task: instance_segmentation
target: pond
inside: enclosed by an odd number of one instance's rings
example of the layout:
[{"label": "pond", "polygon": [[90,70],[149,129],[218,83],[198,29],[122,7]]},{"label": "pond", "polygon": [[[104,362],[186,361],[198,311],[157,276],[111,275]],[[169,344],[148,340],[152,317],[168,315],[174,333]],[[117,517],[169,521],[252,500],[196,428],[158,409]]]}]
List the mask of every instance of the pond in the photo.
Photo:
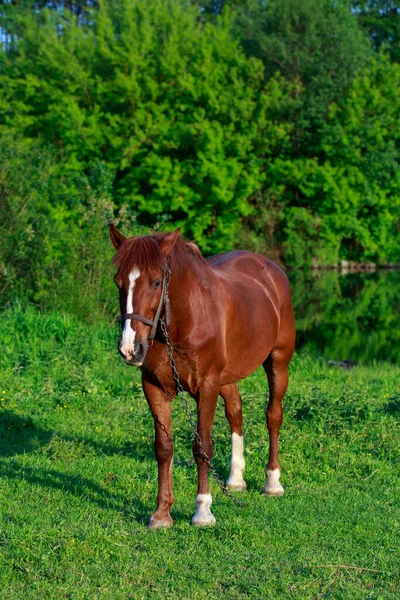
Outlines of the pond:
[{"label": "pond", "polygon": [[349,360],[363,363],[383,360],[400,363],[400,271],[379,270],[374,272],[343,274],[337,271],[292,271],[287,274],[291,282],[297,330],[297,348],[334,361]]}]

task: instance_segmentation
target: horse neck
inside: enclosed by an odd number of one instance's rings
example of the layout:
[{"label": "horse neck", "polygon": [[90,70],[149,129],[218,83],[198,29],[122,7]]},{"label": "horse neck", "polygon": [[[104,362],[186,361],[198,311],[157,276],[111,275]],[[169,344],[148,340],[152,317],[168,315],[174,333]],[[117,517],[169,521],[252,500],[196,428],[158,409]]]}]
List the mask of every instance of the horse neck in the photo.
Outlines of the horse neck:
[{"label": "horse neck", "polygon": [[209,292],[211,283],[212,273],[208,265],[187,263],[189,264],[183,268],[177,273],[171,275],[171,279],[169,287],[169,291],[171,318],[171,325],[177,325],[183,318],[186,322],[190,317],[195,318],[199,312],[200,307],[205,307],[211,300]]}]

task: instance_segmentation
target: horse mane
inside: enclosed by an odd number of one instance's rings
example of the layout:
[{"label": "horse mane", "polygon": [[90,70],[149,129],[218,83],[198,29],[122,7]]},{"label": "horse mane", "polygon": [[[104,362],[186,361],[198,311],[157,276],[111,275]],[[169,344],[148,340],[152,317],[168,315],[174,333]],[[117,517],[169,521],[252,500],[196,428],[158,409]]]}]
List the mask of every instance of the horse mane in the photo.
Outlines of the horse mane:
[{"label": "horse mane", "polygon": [[164,238],[170,234],[170,232],[164,233],[155,233],[148,235],[137,237],[128,238],[122,243],[112,261],[112,262],[119,270],[122,277],[126,277],[135,268],[144,273],[149,268],[159,268],[162,270],[166,262],[173,273],[178,273],[190,264],[194,266],[199,265],[207,266],[207,263],[197,245],[192,242],[185,242],[180,234],[166,260],[160,248],[159,242]]}]

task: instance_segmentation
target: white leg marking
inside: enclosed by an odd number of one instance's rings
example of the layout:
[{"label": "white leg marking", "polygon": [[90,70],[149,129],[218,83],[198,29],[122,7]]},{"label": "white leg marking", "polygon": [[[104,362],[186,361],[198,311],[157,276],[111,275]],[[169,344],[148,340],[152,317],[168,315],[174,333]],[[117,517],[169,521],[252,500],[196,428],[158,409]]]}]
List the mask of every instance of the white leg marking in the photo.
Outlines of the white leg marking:
[{"label": "white leg marking", "polygon": [[232,452],[231,455],[231,467],[230,474],[226,483],[230,489],[243,490],[247,487],[243,478],[243,474],[245,467],[243,437],[238,435],[237,433],[233,433],[231,439]]},{"label": "white leg marking", "polygon": [[267,479],[266,484],[263,490],[267,495],[279,496],[284,494],[284,490],[280,482],[280,469],[277,469],[271,470],[267,470]]},{"label": "white leg marking", "polygon": [[[124,354],[128,353],[133,355],[134,351],[135,332],[133,330],[131,326],[131,319],[127,319],[125,322],[124,327],[122,334],[121,350]],[[127,299],[126,313],[128,314],[133,312],[133,291],[136,281],[140,276],[139,270],[135,268],[129,275],[129,285]]]},{"label": "white leg marking", "polygon": [[214,517],[211,512],[210,508],[212,503],[212,498],[211,494],[198,494],[196,498],[196,502],[197,508],[195,513],[192,519],[192,525],[200,526],[215,525],[216,521]]}]

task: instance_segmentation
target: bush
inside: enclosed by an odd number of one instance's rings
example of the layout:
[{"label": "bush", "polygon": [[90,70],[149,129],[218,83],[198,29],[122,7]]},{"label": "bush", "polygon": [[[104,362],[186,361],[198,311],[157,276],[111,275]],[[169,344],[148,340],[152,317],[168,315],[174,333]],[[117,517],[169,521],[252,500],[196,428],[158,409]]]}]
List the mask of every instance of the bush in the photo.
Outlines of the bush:
[{"label": "bush", "polygon": [[108,236],[107,225],[111,219],[131,234],[139,231],[135,215],[125,207],[116,210],[110,198],[111,175],[101,162],[91,170],[89,176],[65,176],[65,167],[55,153],[40,142],[28,143],[9,135],[0,139],[0,295],[2,307],[18,298],[33,303],[44,309],[66,310],[84,318],[95,320],[118,310],[112,276],[113,270],[109,262],[113,252]]},{"label": "bush", "polygon": [[0,126],[16,128],[29,138],[42,137],[65,151],[68,170],[82,170],[102,159],[114,175],[114,194],[119,206],[126,202],[139,211],[141,224],[153,226],[165,212],[207,251],[223,250],[233,245],[240,226],[240,218],[252,210],[247,200],[262,183],[262,158],[274,141],[284,135],[284,127],[276,126],[267,113],[273,109],[274,95],[265,93],[262,62],[246,57],[230,33],[231,19],[226,16],[216,24],[199,24],[200,10],[180,0],[122,1],[102,1],[90,24],[83,26],[71,12],[63,11],[18,14],[19,37],[16,46],[0,56],[2,103],[0,107]]},{"label": "bush", "polygon": [[[383,55],[375,55],[347,1],[295,0],[189,3],[184,0],[101,0],[91,12],[86,3],[72,6],[76,15],[57,2],[50,11],[44,2],[25,1],[7,4],[0,18],[7,45],[0,53],[0,133],[15,129],[29,142],[40,137],[62,153],[63,161],[58,164],[60,183],[50,193],[52,200],[44,207],[32,200],[32,216],[39,209],[38,238],[31,241],[28,227],[20,238],[5,232],[9,249],[16,238],[21,252],[46,242],[51,259],[64,254],[71,270],[61,269],[65,275],[63,298],[71,306],[76,273],[85,273],[81,287],[102,281],[101,266],[88,263],[106,251],[88,215],[102,223],[118,208],[130,223],[132,214],[145,229],[167,220],[182,226],[184,235],[195,240],[206,254],[241,247],[262,252],[289,266],[328,265],[343,259],[383,263],[399,261],[400,205],[400,68]],[[48,298],[51,294],[39,277],[50,268],[45,264],[34,277],[33,298]],[[6,265],[15,289],[19,287],[17,258]],[[104,285],[92,291],[102,306],[108,304]],[[44,231],[55,220],[63,235],[55,239]],[[50,157],[37,190],[48,187],[46,169],[53,169]],[[80,250],[80,262],[63,247],[65,242]],[[108,172],[102,184],[95,173],[99,170]],[[98,238],[99,252],[90,244]],[[34,168],[28,157],[27,173]]]}]

